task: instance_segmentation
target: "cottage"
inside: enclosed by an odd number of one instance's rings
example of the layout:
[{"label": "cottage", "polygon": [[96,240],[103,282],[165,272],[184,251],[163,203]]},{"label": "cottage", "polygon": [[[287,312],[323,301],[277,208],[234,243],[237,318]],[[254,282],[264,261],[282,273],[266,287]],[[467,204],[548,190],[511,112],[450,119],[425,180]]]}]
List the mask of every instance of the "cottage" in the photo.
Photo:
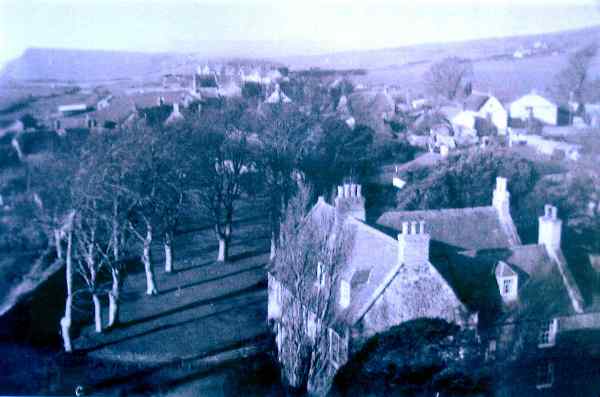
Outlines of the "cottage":
[{"label": "cottage", "polygon": [[487,120],[498,129],[498,134],[503,135],[506,133],[508,122],[508,113],[500,101],[494,96],[490,94],[482,94],[474,93],[466,99],[464,106],[464,110],[467,111],[475,112],[477,117]]},{"label": "cottage", "polygon": [[510,118],[525,121],[531,118],[536,119],[548,125],[558,125],[559,110],[558,106],[549,100],[539,95],[534,90],[531,93],[523,96],[510,104]]},{"label": "cottage", "polygon": [[[416,318],[441,318],[465,328],[477,329],[491,360],[496,358],[515,359],[531,348],[537,353],[544,354],[556,344],[561,332],[600,327],[600,316],[593,312],[585,313],[583,298],[561,251],[561,221],[554,206],[547,205],[539,221],[539,239],[537,244],[522,244],[510,214],[510,195],[505,178],[497,178],[491,205],[471,208],[415,211],[393,211],[384,213],[373,226],[366,223],[364,202],[359,185],[340,186],[333,206],[320,198],[307,216],[317,219],[339,219],[345,227],[354,231],[353,243],[348,258],[340,270],[341,278],[336,286],[335,313],[323,326],[327,329],[328,372],[331,377],[368,338],[393,326]],[[294,288],[284,276],[271,272],[269,276],[268,319],[276,334],[279,350],[285,347],[285,324],[281,323],[283,299],[294,299]],[[315,281],[320,278],[319,269],[313,269]],[[552,381],[532,386],[552,387]]]},{"label": "cottage", "polygon": [[[335,217],[354,233],[350,255],[339,271],[340,281],[333,287],[336,292],[334,313],[323,326],[327,328],[328,373],[332,376],[347,360],[351,352],[359,348],[368,338],[393,326],[417,318],[441,318],[465,326],[473,324],[476,320],[458,298],[446,280],[429,261],[430,234],[425,221],[404,222],[399,233],[387,234],[365,222],[365,208],[360,185],[345,185],[339,187],[335,202],[332,206],[320,198],[307,216],[317,220]],[[295,293],[293,284],[282,275],[271,272],[269,276],[269,296],[268,319],[277,335],[279,350],[285,347],[285,324],[281,323],[282,313],[282,300],[284,296],[293,298]],[[318,266],[313,271],[315,280],[320,279]]]}]

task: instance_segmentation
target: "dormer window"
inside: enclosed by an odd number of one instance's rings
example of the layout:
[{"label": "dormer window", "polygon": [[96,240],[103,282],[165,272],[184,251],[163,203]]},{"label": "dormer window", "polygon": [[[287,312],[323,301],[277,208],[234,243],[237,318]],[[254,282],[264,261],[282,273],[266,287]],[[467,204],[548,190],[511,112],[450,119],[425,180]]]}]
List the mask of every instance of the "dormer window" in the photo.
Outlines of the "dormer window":
[{"label": "dormer window", "polygon": [[518,295],[518,276],[516,272],[506,263],[500,260],[496,268],[496,277],[499,290],[500,294],[502,298],[505,302],[516,300]]},{"label": "dormer window", "polygon": [[541,323],[540,328],[538,340],[538,348],[544,348],[551,347],[555,345],[556,336],[558,325],[557,319],[553,319],[549,321],[545,321]]}]

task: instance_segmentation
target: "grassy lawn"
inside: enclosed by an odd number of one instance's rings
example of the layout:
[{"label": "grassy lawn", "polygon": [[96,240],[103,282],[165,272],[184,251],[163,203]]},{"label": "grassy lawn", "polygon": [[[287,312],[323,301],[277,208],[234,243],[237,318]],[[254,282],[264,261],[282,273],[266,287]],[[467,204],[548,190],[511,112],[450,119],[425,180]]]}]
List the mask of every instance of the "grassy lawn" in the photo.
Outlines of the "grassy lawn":
[{"label": "grassy lawn", "polygon": [[[268,262],[268,248],[269,238],[268,227],[262,219],[250,216],[242,216],[234,225],[234,237],[230,248],[231,260],[226,263],[216,263],[217,241],[211,228],[192,225],[176,235],[174,245],[175,249],[174,274],[164,274],[162,245],[156,244],[152,250],[159,296],[145,296],[145,276],[141,267],[127,276],[123,286],[120,327],[99,334],[95,333],[91,325],[85,326],[74,346],[96,359],[124,362],[145,363],[149,365],[169,363],[175,360],[188,360],[240,347],[245,343],[265,335],[267,298],[265,266]],[[83,308],[88,302],[78,300],[78,307]],[[107,305],[105,301],[104,319],[107,319]],[[253,211],[239,211],[247,214]]]}]

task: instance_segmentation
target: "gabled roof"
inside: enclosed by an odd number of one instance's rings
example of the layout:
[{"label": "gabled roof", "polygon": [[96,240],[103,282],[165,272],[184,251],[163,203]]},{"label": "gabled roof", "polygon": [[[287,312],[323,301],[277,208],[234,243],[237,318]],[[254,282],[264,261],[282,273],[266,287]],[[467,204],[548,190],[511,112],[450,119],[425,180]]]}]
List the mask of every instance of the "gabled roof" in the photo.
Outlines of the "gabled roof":
[{"label": "gabled roof", "polygon": [[518,276],[518,274],[510,265],[505,262],[501,260],[496,264],[495,269],[495,274],[496,278],[512,277],[517,276]]},{"label": "gabled roof", "polygon": [[557,105],[547,99],[536,93],[532,92],[523,96],[512,102],[511,107],[516,106],[522,106],[543,107],[557,107]]},{"label": "gabled roof", "polygon": [[[570,295],[569,288],[564,282],[559,263],[549,256],[545,246],[534,244],[488,250],[472,250],[454,254],[450,260],[454,286],[468,305],[485,313],[488,323],[518,321],[526,318],[531,320],[576,314]],[[495,278],[498,272],[519,276],[517,302],[509,307],[502,307],[499,291]],[[495,306],[496,312],[489,310]]]},{"label": "gabled roof", "polygon": [[[352,217],[346,217],[344,221],[344,228],[352,234],[352,246],[348,259],[342,268],[338,270],[340,278],[351,283],[350,306],[342,310],[338,302],[339,294],[336,289],[334,305],[335,309],[329,321],[332,326],[343,324],[353,325],[364,314],[364,310],[374,297],[382,292],[390,278],[396,275],[398,266],[398,247],[396,239]],[[317,221],[321,220],[327,223],[334,219],[336,215],[336,209],[320,198],[308,214],[310,218]],[[316,264],[314,269],[307,269],[308,273],[316,278],[317,271]],[[279,280],[291,287],[290,280]],[[281,275],[275,275],[278,279]],[[310,281],[309,286],[314,285]],[[316,294],[317,290],[311,292]]]},{"label": "gabled roof", "polygon": [[490,96],[481,94],[474,93],[464,100],[464,110],[467,110],[477,112],[481,109],[490,98]]},{"label": "gabled roof", "polygon": [[134,102],[129,96],[119,96],[112,99],[107,107],[96,111],[90,114],[91,118],[96,120],[100,124],[109,121],[114,122],[118,124],[126,120],[135,110]]},{"label": "gabled roof", "polygon": [[399,231],[403,222],[420,221],[425,221],[432,240],[441,244],[452,250],[484,249],[509,247],[514,244],[514,238],[503,224],[496,209],[491,206],[479,207],[455,209],[408,211],[390,211],[385,213],[378,219],[377,224]]}]

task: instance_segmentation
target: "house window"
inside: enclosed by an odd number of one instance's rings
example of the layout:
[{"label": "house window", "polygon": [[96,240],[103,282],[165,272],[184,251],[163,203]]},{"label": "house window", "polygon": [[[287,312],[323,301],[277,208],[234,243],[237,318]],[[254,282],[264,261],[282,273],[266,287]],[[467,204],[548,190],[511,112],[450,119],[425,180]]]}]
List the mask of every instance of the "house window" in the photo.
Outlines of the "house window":
[{"label": "house window", "polygon": [[496,340],[491,340],[489,343],[486,353],[486,360],[495,360],[496,356],[497,344]]},{"label": "house window", "polygon": [[505,279],[503,280],[502,291],[502,295],[510,295],[512,291],[512,280],[510,279]]},{"label": "house window", "polygon": [[350,285],[348,281],[344,280],[341,281],[340,292],[340,306],[343,308],[347,308],[350,304]]},{"label": "house window", "polygon": [[517,298],[517,277],[513,276],[508,277],[501,277],[498,279],[498,283],[500,291],[501,296],[506,299],[512,300]]},{"label": "house window", "polygon": [[329,349],[330,356],[330,360],[336,368],[340,366],[341,362],[341,356],[340,352],[341,346],[341,339],[338,334],[334,331],[330,329],[329,332],[329,343],[330,351]]},{"label": "house window", "polygon": [[325,283],[325,275],[323,266],[322,262],[319,261],[317,264],[317,282],[319,287],[323,287]]},{"label": "house window", "polygon": [[554,380],[554,363],[545,363],[539,365],[537,369],[537,374],[536,379],[537,377],[536,387],[539,389],[549,388],[552,387]]},{"label": "house window", "polygon": [[316,335],[316,316],[312,313],[309,312],[308,315],[307,328],[306,330],[308,335],[311,340],[314,340]]},{"label": "house window", "polygon": [[554,346],[555,342],[556,335],[557,329],[557,321],[558,320],[554,319],[549,321],[545,321],[541,323],[538,341],[538,347],[542,348]]}]

